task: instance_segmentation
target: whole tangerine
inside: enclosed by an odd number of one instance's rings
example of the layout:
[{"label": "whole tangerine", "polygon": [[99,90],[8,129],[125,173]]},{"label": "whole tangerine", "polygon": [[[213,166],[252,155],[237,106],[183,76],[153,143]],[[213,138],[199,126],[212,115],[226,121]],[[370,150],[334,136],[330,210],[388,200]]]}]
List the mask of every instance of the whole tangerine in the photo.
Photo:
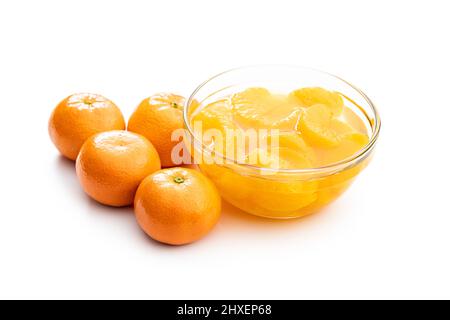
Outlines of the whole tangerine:
[{"label": "whole tangerine", "polygon": [[83,144],[88,138],[96,133],[113,130],[121,130],[125,129],[125,120],[119,108],[110,100],[100,95],[91,93],[80,93],[68,96],[58,104],[52,113],[49,122],[48,128],[50,137],[56,147],[62,155],[71,160],[75,160]]},{"label": "whole tangerine", "polygon": [[150,142],[143,136],[133,133],[125,131],[109,131],[94,135],[87,140],[83,145],[76,162],[76,170],[78,178],[84,190],[90,197],[103,204],[118,207],[130,205],[133,203],[135,193],[139,185],[145,177],[161,168],[160,164],[160,160],[156,150]]},{"label": "whole tangerine", "polygon": [[172,134],[175,130],[183,128],[183,106],[185,101],[184,97],[170,93],[158,93],[143,100],[138,106],[131,116],[128,123],[128,130],[142,135],[149,139],[155,147],[160,155],[162,167],[172,167],[176,165],[173,160],[171,154],[173,148],[179,141],[172,141]]},{"label": "whole tangerine", "polygon": [[181,245],[193,242],[205,236],[215,225],[219,218],[221,210],[221,199],[215,186],[208,178],[198,171],[186,168],[177,167],[158,171],[147,177],[138,188],[135,199],[135,215],[140,226],[150,237],[160,242],[173,245]]}]

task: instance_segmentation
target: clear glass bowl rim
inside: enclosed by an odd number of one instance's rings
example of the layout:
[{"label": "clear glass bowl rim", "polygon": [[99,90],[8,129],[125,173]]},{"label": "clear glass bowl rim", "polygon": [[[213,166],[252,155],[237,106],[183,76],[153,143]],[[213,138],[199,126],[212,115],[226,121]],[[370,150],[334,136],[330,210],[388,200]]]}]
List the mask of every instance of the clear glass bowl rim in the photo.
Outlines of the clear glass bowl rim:
[{"label": "clear glass bowl rim", "polygon": [[371,109],[374,115],[371,138],[368,144],[363,148],[353,155],[338,162],[335,162],[325,166],[311,168],[291,169],[279,169],[267,168],[246,164],[240,163],[233,159],[226,158],[224,155],[220,155],[224,161],[223,167],[229,164],[251,170],[263,171],[272,174],[278,173],[287,174],[316,174],[340,171],[344,169],[355,165],[367,157],[373,149],[378,139],[381,126],[381,120],[377,109],[371,100],[361,89],[349,82],[338,76],[328,72],[313,68],[294,65],[274,64],[264,64],[262,65],[251,65],[232,68],[211,77],[196,87],[196,88],[186,101],[184,106],[183,117],[185,127],[188,131],[190,136],[195,144],[201,145],[202,151],[207,150],[213,152],[210,148],[202,143],[194,134],[189,122],[189,107],[195,99],[196,94],[205,86],[213,80],[227,74],[242,70],[260,68],[294,68],[298,70],[306,70],[320,73],[326,76],[332,77],[344,83],[354,89],[367,103]]}]

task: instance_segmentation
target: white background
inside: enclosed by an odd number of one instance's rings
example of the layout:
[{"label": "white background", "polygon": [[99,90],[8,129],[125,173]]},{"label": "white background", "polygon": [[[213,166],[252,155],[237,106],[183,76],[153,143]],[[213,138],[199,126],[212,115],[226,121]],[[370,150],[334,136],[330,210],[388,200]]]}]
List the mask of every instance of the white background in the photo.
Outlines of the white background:
[{"label": "white background", "polygon": [[[0,200],[0,298],[275,298],[450,298],[450,224],[449,151],[450,84],[449,11],[447,1],[166,1],[3,1],[0,5],[0,103],[1,117]],[[178,247],[160,245],[147,238],[137,225],[131,209],[114,209],[98,205],[86,197],[77,182],[73,164],[61,158],[48,138],[47,122],[52,109],[62,98],[74,92],[89,91],[100,93],[116,102],[128,117],[141,99],[163,89],[189,95],[200,82],[217,73],[237,65],[277,63],[311,66],[337,74],[361,87],[378,106],[383,122],[381,135],[373,162],[345,195],[323,212],[304,219],[285,222],[270,221],[245,215],[226,206],[219,224],[210,235],[193,245]]]}]

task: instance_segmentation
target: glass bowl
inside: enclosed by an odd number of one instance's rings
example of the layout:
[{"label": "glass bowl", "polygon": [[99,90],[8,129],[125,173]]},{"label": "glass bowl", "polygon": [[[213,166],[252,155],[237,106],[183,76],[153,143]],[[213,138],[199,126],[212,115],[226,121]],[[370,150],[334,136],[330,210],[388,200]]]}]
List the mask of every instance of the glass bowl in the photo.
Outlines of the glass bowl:
[{"label": "glass bowl", "polygon": [[[212,180],[225,200],[235,206],[248,213],[264,217],[280,219],[297,218],[316,212],[336,199],[349,187],[356,177],[369,163],[380,131],[380,119],[374,104],[362,91],[343,79],[328,73],[308,68],[292,66],[252,66],[230,70],[214,76],[197,87],[185,104],[184,120],[191,144],[196,152],[201,153],[206,161],[199,164],[199,169]],[[223,157],[223,161],[218,162],[204,157],[212,157],[211,150],[202,143],[202,139],[196,136],[191,122],[195,109],[221,98],[250,87],[263,87],[278,93],[287,93],[300,87],[320,87],[340,93],[348,107],[357,115],[369,136],[369,143],[359,151],[344,160],[321,167],[302,169],[274,169],[239,163],[234,160]]]}]

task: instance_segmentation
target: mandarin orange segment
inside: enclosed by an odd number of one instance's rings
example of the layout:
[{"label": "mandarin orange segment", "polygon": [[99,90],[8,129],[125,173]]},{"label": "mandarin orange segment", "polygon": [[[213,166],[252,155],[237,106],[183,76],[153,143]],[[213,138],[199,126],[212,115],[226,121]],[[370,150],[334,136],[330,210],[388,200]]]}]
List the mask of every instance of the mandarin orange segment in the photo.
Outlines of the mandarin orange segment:
[{"label": "mandarin orange segment", "polygon": [[345,135],[354,131],[352,127],[346,123],[334,117],[332,112],[327,106],[321,105],[315,105],[305,110],[300,120],[297,128],[309,144],[316,147],[334,147],[339,145],[341,138]]},{"label": "mandarin orange segment", "polygon": [[191,121],[191,125],[195,127],[195,122],[197,121],[202,124],[202,129],[205,130],[213,129],[217,129],[224,132],[226,128],[236,128],[233,122],[232,109],[228,99],[222,99],[211,103],[202,108],[199,112],[194,115]]},{"label": "mandarin orange segment", "polygon": [[310,107],[317,104],[321,104],[327,106],[331,110],[334,115],[340,115],[344,107],[344,103],[342,97],[339,93],[330,91],[319,87],[308,87],[296,90],[290,93],[290,97],[294,98],[294,99],[304,107]]},{"label": "mandarin orange segment", "polygon": [[313,180],[309,181],[278,181],[276,178],[272,180],[269,176],[265,179],[263,175],[261,178],[253,178],[251,184],[254,189],[259,191],[251,193],[250,198],[255,207],[274,212],[295,212],[309,205],[317,199],[317,182]]},{"label": "mandarin orange segment", "polygon": [[333,201],[349,188],[352,183],[358,174],[367,166],[370,161],[370,158],[366,158],[365,160],[358,164],[352,167],[337,173],[331,175],[319,180],[319,191],[317,200],[318,204],[323,206]]},{"label": "mandarin orange segment", "polygon": [[194,131],[201,127],[202,131],[201,133],[204,144],[208,146],[217,153],[227,157],[227,158],[237,160],[241,155],[245,154],[245,148],[247,141],[247,136],[245,131],[240,128],[233,122],[232,109],[228,99],[221,99],[206,106],[192,118],[191,125]]},{"label": "mandarin orange segment", "polygon": [[[214,181],[222,195],[227,201],[232,202],[235,200],[241,201],[246,199],[254,190],[251,189],[251,178],[242,175],[238,173],[232,169],[224,166],[213,164],[201,164],[200,167],[201,171],[204,173]],[[238,184],[239,188],[234,187]]]},{"label": "mandarin orange segment", "polygon": [[277,128],[281,130],[286,130],[293,129],[297,122],[300,112],[300,107],[284,96],[278,95],[272,95],[267,89],[261,88],[251,88],[235,94],[231,97],[231,102],[233,109],[234,120],[244,128]]},{"label": "mandarin orange segment", "polygon": [[[313,203],[317,200],[317,193],[306,190],[303,192],[298,192],[286,191],[288,192],[277,191],[273,192],[267,191],[262,192],[259,196],[253,195],[252,199],[253,203],[253,207],[250,212],[258,214],[262,212],[264,216],[274,218],[288,215],[299,216],[299,212]],[[276,184],[280,186],[281,182]]]},{"label": "mandarin orange segment", "polygon": [[317,183],[314,181],[277,181],[277,174],[276,169],[291,169],[308,168],[312,166],[310,162],[305,155],[293,149],[284,147],[281,147],[269,150],[257,149],[252,152],[249,156],[250,161],[256,161],[255,165],[264,168],[275,169],[275,172],[268,172],[261,168],[261,178],[254,177],[250,180],[251,184],[251,189],[259,191],[250,194],[250,201],[257,207],[265,211],[274,211],[293,212],[312,203],[317,197]]},{"label": "mandarin orange segment", "polygon": [[319,165],[325,165],[331,163],[338,162],[351,156],[355,154],[362,149],[368,144],[369,140],[368,136],[365,134],[353,132],[342,136],[339,143],[336,147],[323,149],[319,149],[317,152],[319,155]]},{"label": "mandarin orange segment", "polygon": [[263,168],[276,169],[292,169],[309,168],[313,166],[306,155],[293,149],[284,147],[276,147],[278,148],[262,149],[258,148],[249,153],[247,157],[247,163],[253,165]]},{"label": "mandarin orange segment", "polygon": [[281,130],[291,130],[296,127],[302,112],[302,110],[296,106],[295,105],[293,111],[286,115],[283,115],[283,117],[273,122],[270,128],[275,128]]},{"label": "mandarin orange segment", "polygon": [[315,164],[316,160],[316,157],[314,149],[307,145],[301,135],[296,132],[279,132],[267,135],[264,140],[260,140],[260,143],[266,143],[268,148],[272,148],[273,146],[283,148],[287,148],[292,150],[302,155],[308,160],[310,164]]}]

